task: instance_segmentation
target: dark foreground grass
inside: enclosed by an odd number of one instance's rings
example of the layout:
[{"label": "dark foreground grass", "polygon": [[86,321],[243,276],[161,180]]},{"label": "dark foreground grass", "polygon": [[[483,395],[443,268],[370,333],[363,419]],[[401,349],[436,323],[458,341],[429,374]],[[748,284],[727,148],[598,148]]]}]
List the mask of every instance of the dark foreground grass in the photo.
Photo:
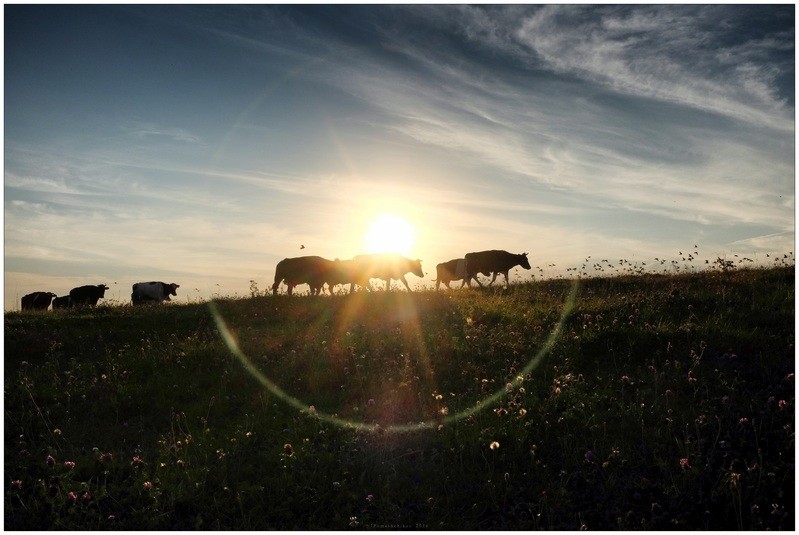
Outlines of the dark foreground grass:
[{"label": "dark foreground grass", "polygon": [[[572,282],[552,281],[518,285],[506,290],[363,294],[331,297],[265,297],[217,302],[217,307],[248,362],[240,362],[224,344],[207,304],[150,308],[112,307],[62,313],[7,313],[5,319],[5,529],[794,529],[794,270],[787,268],[684,275],[584,280],[562,329],[557,328]],[[526,368],[552,336],[552,348],[532,371]],[[276,387],[268,391],[246,369],[255,368]],[[379,428],[330,424],[327,416]],[[421,430],[399,432],[392,426],[421,423]],[[302,410],[276,395],[277,389],[292,397]]]}]

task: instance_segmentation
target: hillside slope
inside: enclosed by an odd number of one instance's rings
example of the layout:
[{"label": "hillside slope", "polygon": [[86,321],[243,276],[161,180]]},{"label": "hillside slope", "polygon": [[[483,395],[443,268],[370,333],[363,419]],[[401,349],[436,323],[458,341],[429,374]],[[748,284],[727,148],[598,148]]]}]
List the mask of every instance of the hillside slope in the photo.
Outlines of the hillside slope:
[{"label": "hillside slope", "polygon": [[[413,293],[386,292],[328,297],[262,297],[205,304],[143,308],[111,307],[55,313],[6,313],[5,318],[5,529],[405,529],[794,529],[794,269],[787,268],[678,275],[539,282],[495,289]],[[238,359],[219,333],[221,325],[242,356]]]}]

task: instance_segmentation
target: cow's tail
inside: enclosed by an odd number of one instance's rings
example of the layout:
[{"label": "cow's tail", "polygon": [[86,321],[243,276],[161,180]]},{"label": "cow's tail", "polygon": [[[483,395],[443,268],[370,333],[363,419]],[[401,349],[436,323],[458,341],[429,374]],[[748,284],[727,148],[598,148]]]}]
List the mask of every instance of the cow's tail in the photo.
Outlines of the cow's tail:
[{"label": "cow's tail", "polygon": [[284,261],[280,261],[277,265],[275,271],[275,275],[274,282],[272,286],[273,295],[277,295],[277,292],[280,284],[285,277],[284,271],[285,267]]}]

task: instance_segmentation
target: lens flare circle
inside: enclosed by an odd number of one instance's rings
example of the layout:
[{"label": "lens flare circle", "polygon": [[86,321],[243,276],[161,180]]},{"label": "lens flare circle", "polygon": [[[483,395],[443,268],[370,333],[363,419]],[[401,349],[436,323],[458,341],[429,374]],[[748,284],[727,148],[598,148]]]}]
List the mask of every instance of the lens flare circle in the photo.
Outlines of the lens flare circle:
[{"label": "lens flare circle", "polygon": [[[247,372],[271,393],[287,404],[308,415],[337,426],[368,432],[403,433],[437,428],[440,424],[450,424],[466,418],[490,407],[501,398],[507,395],[507,386],[503,386],[494,393],[478,401],[472,406],[457,413],[438,419],[406,424],[395,424],[384,427],[377,423],[366,423],[349,420],[319,411],[286,392],[263,374],[241,350],[235,337],[226,324],[214,301],[210,301],[208,305],[220,335],[230,351],[241,363]],[[550,351],[561,332],[566,320],[574,306],[579,286],[579,280],[575,279],[556,326],[547,339],[544,345],[510,383],[512,387],[521,386],[523,376],[530,374]]]}]

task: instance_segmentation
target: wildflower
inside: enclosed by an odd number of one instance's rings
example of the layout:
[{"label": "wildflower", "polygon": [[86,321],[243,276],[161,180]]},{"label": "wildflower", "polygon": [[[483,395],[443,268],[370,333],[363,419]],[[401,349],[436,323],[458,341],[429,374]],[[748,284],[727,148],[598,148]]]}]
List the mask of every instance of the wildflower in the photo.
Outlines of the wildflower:
[{"label": "wildflower", "polygon": [[446,407],[442,407],[440,410],[440,414],[443,416],[444,416],[448,415],[449,411],[450,410]]},{"label": "wildflower", "polygon": [[341,485],[341,483],[337,481],[334,481],[333,483],[333,487],[337,489],[340,489]]},{"label": "wildflower", "polygon": [[523,408],[520,408],[519,412],[519,416],[522,417],[523,417],[527,414],[527,410]]},{"label": "wildflower", "polygon": [[372,503],[374,500],[374,496],[371,494],[370,494],[366,496],[366,500],[368,503]]},{"label": "wildflower", "polygon": [[683,470],[690,468],[690,464],[688,459],[686,458],[681,458],[679,462],[680,466]]},{"label": "wildflower", "polygon": [[12,480],[11,483],[11,488],[15,490],[20,490],[22,486],[22,484],[21,480]]},{"label": "wildflower", "polygon": [[491,450],[497,450],[500,446],[499,442],[495,441],[492,441],[489,446]]},{"label": "wildflower", "polygon": [[503,416],[508,412],[502,407],[496,408],[494,412],[499,416]]},{"label": "wildflower", "polygon": [[589,450],[584,454],[584,459],[586,463],[592,464],[596,461],[596,457],[594,453],[590,450]]},{"label": "wildflower", "polygon": [[691,371],[689,371],[687,380],[690,384],[694,384],[697,380],[697,378],[693,377]]},{"label": "wildflower", "polygon": [[87,491],[85,491],[81,496],[82,501],[87,502],[91,500],[91,494]]},{"label": "wildflower", "polygon": [[71,470],[75,467],[75,463],[72,461],[65,461],[64,463],[64,467],[69,470]]},{"label": "wildflower", "polygon": [[740,417],[739,423],[738,421],[739,426],[744,426],[748,424],[749,422],[748,418],[744,417],[742,417],[741,419]]},{"label": "wildflower", "polygon": [[143,460],[139,457],[141,456],[135,455],[137,456],[133,456],[131,464],[131,466],[138,467],[143,466],[144,464]]},{"label": "wildflower", "polygon": [[147,481],[143,483],[143,486],[144,490],[148,491],[152,489],[153,488],[153,484],[151,481]]},{"label": "wildflower", "polygon": [[668,389],[665,390],[665,395],[667,396],[671,396],[673,394],[672,390]]},{"label": "wildflower", "polygon": [[77,500],[77,495],[74,491],[70,491],[67,495],[67,500],[72,503],[76,502]]},{"label": "wildflower", "polygon": [[101,455],[99,459],[100,463],[105,464],[111,462],[113,459],[112,453],[106,452]]},{"label": "wildflower", "polygon": [[625,375],[624,374],[621,378],[621,381],[624,383],[631,383],[631,380],[629,376]]},{"label": "wildflower", "polygon": [[359,523],[357,519],[357,516],[351,516],[350,519],[349,526],[352,527],[356,527],[360,524]]},{"label": "wildflower", "polygon": [[291,456],[293,453],[293,447],[290,443],[286,443],[284,446],[284,452],[287,456]]},{"label": "wildflower", "polygon": [[317,410],[314,405],[310,405],[308,411],[311,415],[315,415],[317,414]]},{"label": "wildflower", "polygon": [[375,404],[375,400],[372,398],[370,398],[367,403],[368,406],[374,406]]},{"label": "wildflower", "polygon": [[62,435],[62,431],[58,428],[57,428],[53,430],[53,435],[56,436],[60,436]]},{"label": "wildflower", "polygon": [[52,468],[55,464],[55,459],[51,456],[53,455],[48,455],[46,459],[46,462],[47,466]]},{"label": "wildflower", "polygon": [[778,407],[782,410],[786,408],[787,407],[787,403],[786,400],[782,399],[778,401]]}]

